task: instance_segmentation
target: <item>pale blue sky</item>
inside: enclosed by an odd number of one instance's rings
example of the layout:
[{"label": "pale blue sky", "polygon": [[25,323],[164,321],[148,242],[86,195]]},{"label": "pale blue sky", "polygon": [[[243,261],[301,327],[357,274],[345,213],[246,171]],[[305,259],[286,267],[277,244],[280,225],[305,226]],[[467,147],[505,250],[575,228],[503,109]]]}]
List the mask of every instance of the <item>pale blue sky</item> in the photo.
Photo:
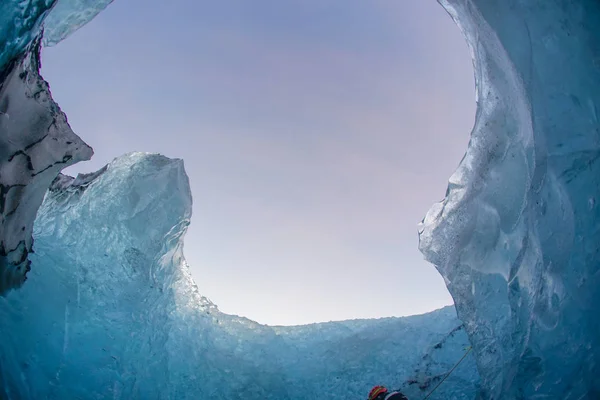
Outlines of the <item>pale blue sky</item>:
[{"label": "pale blue sky", "polygon": [[70,169],[70,173],[94,171],[117,156],[130,151],[150,151],[184,159],[194,198],[193,222],[185,241],[185,254],[199,288],[225,312],[242,315],[268,324],[293,324],[355,318],[409,315],[428,311],[452,303],[440,276],[418,251],[416,226],[433,202],[443,198],[447,180],[464,154],[474,116],[474,85],[470,55],[458,28],[434,0],[252,0],[197,1],[117,0],[97,18],[58,46],[43,51],[43,72],[74,130],[96,150],[93,160]]}]

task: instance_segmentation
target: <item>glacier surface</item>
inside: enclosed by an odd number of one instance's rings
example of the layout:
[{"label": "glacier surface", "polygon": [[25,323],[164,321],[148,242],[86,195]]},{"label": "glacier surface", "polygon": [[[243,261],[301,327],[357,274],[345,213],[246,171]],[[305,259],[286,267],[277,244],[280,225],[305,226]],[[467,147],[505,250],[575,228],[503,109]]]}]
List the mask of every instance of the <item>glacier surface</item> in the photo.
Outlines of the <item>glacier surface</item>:
[{"label": "glacier surface", "polygon": [[446,198],[430,210],[420,228],[420,249],[444,277],[473,344],[482,381],[482,397],[488,399],[600,399],[600,320],[596,315],[600,300],[600,162],[600,124],[598,119],[600,99],[600,2],[593,0],[568,1],[560,0],[442,0],[442,4],[461,28],[473,53],[477,91],[477,115],[468,150],[457,171],[450,179]]},{"label": "glacier surface", "polygon": [[[135,153],[118,158],[99,172],[74,178],[61,175],[53,182],[35,221],[35,253],[30,256],[34,267],[27,285],[0,298],[0,328],[4,338],[0,343],[0,397],[10,399],[73,398],[158,399],[317,399],[324,391],[343,398],[363,398],[373,384],[402,387],[417,398],[424,397],[463,354],[469,342],[452,306],[423,316],[335,322],[293,327],[268,327],[240,317],[223,314],[211,302],[199,294],[182,255],[182,239],[190,220],[192,199],[182,161],[151,154]],[[430,399],[472,400],[476,395],[478,376],[474,359],[470,354]]]}]

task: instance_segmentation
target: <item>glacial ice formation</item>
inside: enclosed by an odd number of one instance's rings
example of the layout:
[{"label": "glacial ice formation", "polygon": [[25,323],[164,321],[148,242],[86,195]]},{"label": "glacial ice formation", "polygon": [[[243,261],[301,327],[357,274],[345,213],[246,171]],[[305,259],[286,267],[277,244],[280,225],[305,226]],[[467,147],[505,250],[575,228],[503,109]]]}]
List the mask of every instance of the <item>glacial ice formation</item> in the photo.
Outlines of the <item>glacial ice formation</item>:
[{"label": "glacial ice formation", "polygon": [[[63,167],[90,157],[93,151],[73,133],[38,72],[41,29],[45,27],[45,43],[54,44],[94,17],[110,0],[9,0],[0,2],[0,288],[1,293],[0,396],[7,399],[90,398],[312,399],[323,389],[361,399],[370,384],[405,385],[408,393],[418,400],[461,355],[467,339],[451,308],[412,318],[346,322],[287,328],[265,327],[241,318],[221,314],[212,303],[198,294],[182,257],[181,238],[188,222],[191,198],[181,162],[157,156],[135,154],[117,160],[104,171],[75,179],[56,175]],[[432,208],[420,228],[420,248],[445,278],[472,346],[481,378],[481,399],[600,399],[599,357],[600,325],[594,309],[600,303],[599,190],[600,2],[593,0],[440,0],[465,34],[474,57],[478,111],[467,154],[449,184],[446,199]],[[470,357],[431,398],[473,399],[479,378]],[[34,217],[52,181],[36,222],[35,254],[31,254]],[[6,293],[22,284],[32,262],[31,281],[20,290]]]},{"label": "glacial ice formation", "polygon": [[596,0],[565,1],[561,0],[443,0],[442,3],[463,31],[474,56],[478,111],[468,150],[457,171],[451,178],[445,200],[431,208],[420,228],[420,249],[444,277],[473,344],[482,381],[482,398],[488,399],[600,399],[600,319],[596,316],[600,301],[600,162],[600,109],[600,3]]},{"label": "glacial ice formation", "polygon": [[[430,390],[463,354],[469,341],[452,307],[415,317],[348,321],[293,327],[266,327],[243,318],[222,314],[214,304],[199,294],[182,255],[182,239],[190,220],[192,199],[182,161],[151,154],[135,153],[119,158],[97,173],[73,178],[61,175],[54,181],[41,206],[35,224],[35,253],[31,255],[33,267],[28,284],[0,299],[0,357],[0,397],[8,399],[76,398],[151,399],[318,399],[325,392],[340,398],[363,398],[373,384],[402,387],[417,400]],[[469,356],[430,399],[472,400],[476,393],[478,377],[473,357]]]},{"label": "glacial ice formation", "polygon": [[61,169],[76,162],[91,158],[92,150],[73,133],[68,124],[66,117],[52,100],[47,83],[39,75],[39,41],[34,41],[25,55],[14,59],[0,73],[1,82],[0,87],[0,213],[2,217],[0,227],[0,294],[11,288],[18,287],[24,282],[29,266],[28,254],[32,248],[32,228],[37,210],[49,185]]},{"label": "glacial ice formation", "polygon": [[5,70],[15,58],[19,58],[25,54],[32,41],[40,35],[42,27],[44,29],[44,45],[54,45],[84,25],[92,19],[113,0],[2,0],[0,4],[0,71]]},{"label": "glacial ice formation", "polygon": [[32,249],[32,231],[36,212],[50,183],[62,169],[79,161],[90,159],[93,153],[92,149],[73,133],[64,114],[52,99],[48,85],[39,75],[40,63],[39,55],[42,25],[50,12],[50,19],[46,25],[49,35],[46,40],[54,43],[91,19],[102,2],[65,0],[8,0],[0,3],[0,93],[0,294],[20,286],[25,280],[30,267],[28,256]]},{"label": "glacial ice formation", "polygon": [[56,44],[64,39],[91,20],[99,13],[107,7],[114,0],[58,0],[56,4],[44,21],[44,29],[43,44],[46,46],[51,46]]}]

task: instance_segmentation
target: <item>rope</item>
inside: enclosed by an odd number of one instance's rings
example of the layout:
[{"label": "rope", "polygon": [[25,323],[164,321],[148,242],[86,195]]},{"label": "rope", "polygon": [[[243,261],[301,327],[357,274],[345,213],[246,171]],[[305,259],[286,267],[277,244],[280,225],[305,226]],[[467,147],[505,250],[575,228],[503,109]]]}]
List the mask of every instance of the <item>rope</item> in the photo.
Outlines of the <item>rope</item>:
[{"label": "rope", "polygon": [[472,349],[470,345],[466,352],[458,362],[453,366],[442,380],[424,397],[423,400],[427,400],[437,389],[450,375],[460,364],[466,357]]}]

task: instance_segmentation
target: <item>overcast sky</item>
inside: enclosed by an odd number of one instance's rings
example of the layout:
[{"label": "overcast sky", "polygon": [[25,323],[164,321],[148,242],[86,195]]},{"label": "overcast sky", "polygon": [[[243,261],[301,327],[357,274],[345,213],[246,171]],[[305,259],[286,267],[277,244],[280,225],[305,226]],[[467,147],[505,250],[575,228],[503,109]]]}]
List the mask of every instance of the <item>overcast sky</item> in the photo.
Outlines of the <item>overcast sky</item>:
[{"label": "overcast sky", "polygon": [[117,156],[130,151],[157,152],[184,160],[194,196],[193,222],[185,241],[185,253],[199,289],[225,312],[240,315],[268,324],[295,324],[342,319],[409,315],[433,310],[452,302],[439,273],[418,253],[417,225],[433,202],[443,199],[447,181],[465,152],[475,110],[473,73],[468,49],[457,27],[434,0],[211,0],[117,0],[94,20],[61,44],[43,51],[43,74],[74,129],[96,151],[93,160],[70,168],[69,173],[94,171]]}]

